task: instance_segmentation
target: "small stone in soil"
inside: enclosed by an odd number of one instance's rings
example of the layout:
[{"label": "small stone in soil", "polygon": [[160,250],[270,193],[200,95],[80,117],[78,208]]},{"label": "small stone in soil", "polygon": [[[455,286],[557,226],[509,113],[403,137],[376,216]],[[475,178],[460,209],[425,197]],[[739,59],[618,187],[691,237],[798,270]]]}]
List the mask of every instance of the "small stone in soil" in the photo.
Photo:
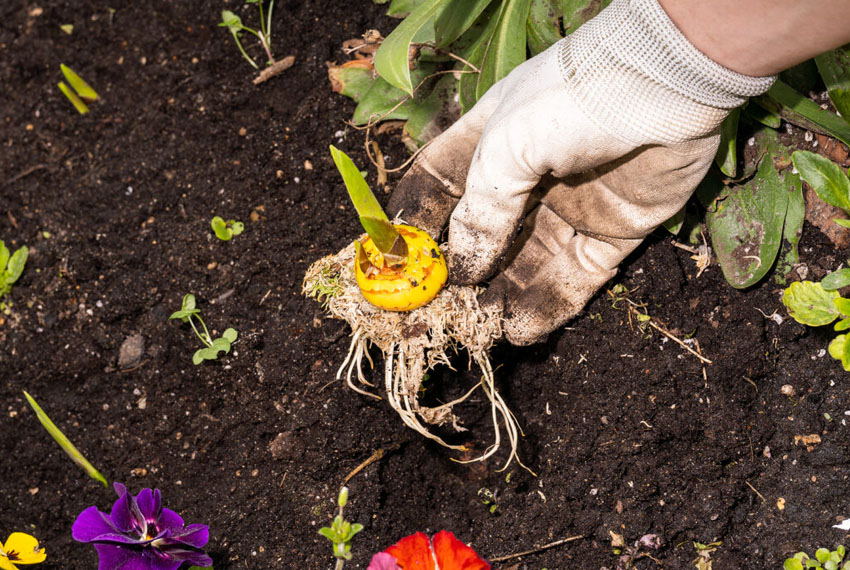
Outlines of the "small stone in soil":
[{"label": "small stone in soil", "polygon": [[126,369],[135,367],[139,364],[144,353],[145,343],[144,337],[140,334],[135,334],[126,338],[119,350],[118,365],[119,369]]}]

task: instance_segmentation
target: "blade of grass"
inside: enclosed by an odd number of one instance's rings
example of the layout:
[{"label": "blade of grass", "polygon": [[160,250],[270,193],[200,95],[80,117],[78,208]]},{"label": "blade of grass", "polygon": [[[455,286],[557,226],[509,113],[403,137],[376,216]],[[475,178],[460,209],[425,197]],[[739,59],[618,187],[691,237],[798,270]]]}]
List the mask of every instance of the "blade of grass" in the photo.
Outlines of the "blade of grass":
[{"label": "blade of grass", "polygon": [[108,486],[106,478],[95,468],[91,464],[77,449],[51,420],[32,397],[31,395],[24,391],[25,396],[43,426],[53,438],[72,460],[76,464],[84,470],[88,476],[100,482],[106,487]]},{"label": "blade of grass", "polygon": [[769,111],[777,114],[787,121],[800,127],[833,137],[850,146],[850,126],[840,117],[831,112],[822,109],[815,103],[802,95],[788,85],[781,81],[777,80],[767,93],[753,99],[760,105]]},{"label": "blade of grass", "polygon": [[91,103],[97,100],[99,97],[95,90],[75,72],[64,64],[60,64],[60,68],[65,78],[70,85],[81,99],[87,103]]},{"label": "blade of grass", "polygon": [[73,105],[79,114],[85,114],[89,112],[89,108],[71,89],[68,85],[63,82],[59,82],[58,86],[60,90]]}]

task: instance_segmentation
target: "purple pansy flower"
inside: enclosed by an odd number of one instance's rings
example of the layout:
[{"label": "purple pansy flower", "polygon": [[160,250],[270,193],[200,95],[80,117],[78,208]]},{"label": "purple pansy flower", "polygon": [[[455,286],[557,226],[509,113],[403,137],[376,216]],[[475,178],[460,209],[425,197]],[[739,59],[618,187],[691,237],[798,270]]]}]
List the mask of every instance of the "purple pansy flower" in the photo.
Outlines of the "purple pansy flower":
[{"label": "purple pansy flower", "polygon": [[213,560],[201,550],[209,540],[208,526],[199,524],[184,525],[184,521],[176,512],[162,507],[160,490],[144,489],[135,497],[127,492],[125,485],[116,482],[113,487],[119,496],[109,515],[99,511],[95,505],[86,509],[77,517],[72,528],[72,536],[76,541],[94,544],[99,556],[98,570],[177,570],[184,562],[203,567],[210,566]]}]

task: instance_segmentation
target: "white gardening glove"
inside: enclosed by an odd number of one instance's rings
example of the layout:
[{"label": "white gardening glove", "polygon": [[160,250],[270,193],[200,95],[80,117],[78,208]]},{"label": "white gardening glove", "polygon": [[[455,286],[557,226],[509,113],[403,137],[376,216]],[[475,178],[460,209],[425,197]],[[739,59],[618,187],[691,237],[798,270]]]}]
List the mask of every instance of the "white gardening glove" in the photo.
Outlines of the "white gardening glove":
[{"label": "white gardening glove", "polygon": [[[614,0],[611,5],[568,37],[522,65],[492,87],[470,111],[426,148],[399,184],[390,201],[390,211],[437,236],[450,216],[448,255],[451,280],[462,285],[482,282],[503,263],[487,292],[489,302],[504,303],[506,339],[520,345],[535,343],[576,314],[599,288],[615,274],[617,265],[657,226],[681,209],[710,166],[719,140],[718,127],[731,109],[769,88],[774,77],[757,78],[740,75],[713,62],[687,41],[655,0]],[[528,200],[536,186],[541,200]]]}]

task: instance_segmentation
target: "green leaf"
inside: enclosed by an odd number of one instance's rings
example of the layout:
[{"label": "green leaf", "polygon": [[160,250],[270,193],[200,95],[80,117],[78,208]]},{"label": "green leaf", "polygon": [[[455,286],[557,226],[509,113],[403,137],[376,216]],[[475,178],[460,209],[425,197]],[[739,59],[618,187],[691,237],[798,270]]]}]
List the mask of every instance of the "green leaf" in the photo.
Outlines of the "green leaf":
[{"label": "green leaf", "polygon": [[830,559],[825,562],[823,566],[823,570],[838,570],[838,563],[835,561]]},{"label": "green leaf", "polygon": [[529,52],[532,57],[544,51],[563,37],[561,33],[562,9],[561,3],[557,0],[531,0],[526,28],[527,41]]},{"label": "green leaf", "polygon": [[843,560],[846,553],[846,549],[843,545],[839,545],[836,549],[835,553],[836,552],[841,560]]},{"label": "green leaf", "polygon": [[405,17],[412,11],[427,0],[392,0],[386,14],[389,16],[401,18]]},{"label": "green leaf", "polygon": [[530,0],[505,0],[496,28],[488,43],[475,91],[477,99],[480,99],[491,86],[506,76],[516,67],[526,60],[526,26],[530,5]]},{"label": "green leaf", "polygon": [[336,534],[334,530],[328,527],[323,527],[318,530],[318,533],[333,542],[336,542]]},{"label": "green leaf", "polygon": [[59,26],[62,31],[68,35],[72,34],[74,29],[74,25],[72,24],[65,24]]},{"label": "green leaf", "polygon": [[819,562],[823,563],[827,562],[830,558],[830,551],[825,548],[819,548],[815,553],[815,557]]},{"label": "green leaf", "polygon": [[80,98],[87,103],[91,103],[95,101],[99,98],[94,89],[75,72],[64,64],[60,64],[60,68],[67,82]]},{"label": "green leaf", "polygon": [[[334,91],[350,98],[359,104],[365,95],[371,88],[375,79],[371,69],[356,65],[344,65],[333,66],[328,69],[329,78]],[[363,124],[365,123],[355,121],[355,124]],[[353,60],[355,63],[361,60]]]},{"label": "green leaf", "polygon": [[850,268],[844,268],[831,273],[827,275],[822,279],[821,284],[825,290],[831,291],[839,289],[850,285]]},{"label": "green leaf", "polygon": [[10,257],[10,251],[2,240],[0,240],[0,274],[5,273],[7,268],[7,264]]},{"label": "green leaf", "polygon": [[[359,102],[352,119],[355,124],[361,125],[380,120],[407,120],[416,104],[405,92],[391,85],[379,76],[373,82]],[[410,73],[414,85],[419,85],[424,79],[435,71],[436,67],[435,63],[420,63],[418,67]],[[416,95],[422,95],[422,89]]]},{"label": "green leaf", "polygon": [[236,341],[238,337],[238,332],[232,328],[228,328],[222,333],[222,337],[226,339],[232,343]]},{"label": "green leaf", "polygon": [[835,299],[834,300],[834,305],[841,315],[846,317],[850,317],[850,299],[840,297]]},{"label": "green leaf", "polygon": [[244,28],[240,17],[233,12],[228,10],[222,10],[221,15],[222,20],[218,25],[221,27],[227,27],[232,34],[237,35]]},{"label": "green leaf", "polygon": [[237,236],[244,232],[244,223],[238,221],[232,220],[228,220],[227,224],[228,223],[231,227],[231,231],[233,236]]},{"label": "green leaf", "polygon": [[850,181],[842,169],[836,164],[827,158],[808,151],[796,151],[792,156],[793,163],[803,179],[811,186],[822,200],[850,214]]},{"label": "green leaf", "polygon": [[190,294],[185,294],[182,300],[182,310],[193,311],[196,307],[196,299],[193,294],[189,293]]},{"label": "green leaf", "polygon": [[393,227],[359,170],[348,155],[331,145],[330,149],[333,160],[343,178],[344,182],[364,229],[372,238],[375,245],[382,253],[389,253],[396,241],[400,237],[398,233]]},{"label": "green leaf", "polygon": [[108,483],[104,476],[95,468],[91,464],[77,449],[64,434],[52,421],[37,403],[31,395],[24,391],[24,395],[32,408],[35,412],[40,422],[47,431],[74,463],[83,469],[89,477],[98,481],[107,487]]},{"label": "green leaf", "polygon": [[763,107],[757,104],[749,104],[743,109],[746,116],[765,126],[774,129],[780,128],[782,120],[780,116],[767,110]]},{"label": "green leaf", "polygon": [[815,60],[819,72],[825,83],[830,98],[842,118],[847,122],[850,117],[850,45],[845,45],[817,56]]},{"label": "green leaf", "polygon": [[206,358],[206,354],[207,350],[206,348],[202,348],[197,350],[193,355],[193,364],[198,365],[203,362]]},{"label": "green leaf", "polygon": [[24,269],[28,256],[28,247],[24,246],[15,251],[10,258],[6,267],[6,281],[8,285],[14,284],[18,280]]},{"label": "green leaf", "polygon": [[206,567],[202,567],[194,566],[195,565],[188,567],[188,570],[213,570],[213,568],[212,566]]},{"label": "green leaf", "polygon": [[846,228],[850,228],[850,220],[846,219],[837,218],[832,220],[835,223],[841,226]]},{"label": "green leaf", "polygon": [[444,7],[436,18],[434,27],[435,35],[435,44],[440,48],[445,48],[457,40],[462,34],[468,30],[492,0],[453,0]]},{"label": "green leaf", "polygon": [[[458,41],[466,45],[461,51],[461,55],[480,71],[489,44],[499,22],[499,16],[501,9],[501,3],[492,3],[476,24],[465,34]],[[480,73],[464,73],[460,79],[458,90],[462,111],[466,112],[473,107],[477,101],[476,88],[480,77]]]},{"label": "green leaf", "polygon": [[223,241],[227,241],[232,238],[233,232],[227,226],[226,222],[219,216],[214,216],[211,221],[211,226],[217,238]]},{"label": "green leaf", "polygon": [[726,279],[734,288],[746,288],[756,283],[769,271],[777,256],[782,240],[784,223],[790,198],[800,187],[800,178],[787,169],[780,173],[775,164],[783,165],[787,161],[788,149],[777,142],[775,132],[765,129],[756,138],[767,151],[767,157],[762,160],[755,176],[744,184],[729,188],[725,199],[717,203],[716,211],[708,213],[706,220],[713,246]]},{"label": "green leaf", "polygon": [[783,233],[783,237],[786,243],[783,256],[783,261],[785,265],[783,268],[783,274],[789,272],[793,266],[799,263],[799,256],[798,247],[802,234],[803,225],[805,220],[805,210],[806,206],[802,188],[802,184],[795,184],[794,189],[789,195],[789,199],[787,208]]},{"label": "green leaf", "polygon": [[212,344],[209,348],[214,352],[216,359],[218,356],[218,352],[222,351],[226,354],[229,354],[231,347],[231,341],[223,337],[213,339]]},{"label": "green leaf", "polygon": [[415,103],[404,127],[402,140],[406,140],[405,135],[418,147],[439,135],[442,131],[443,126],[454,122],[460,116],[460,108],[456,101],[458,83],[452,75],[448,74],[441,77],[432,91],[424,101]]},{"label": "green leaf", "polygon": [[89,112],[89,108],[64,82],[59,82],[58,86],[60,90],[73,105],[79,114],[85,114]]},{"label": "green leaf", "polygon": [[426,0],[409,14],[383,42],[375,55],[374,62],[375,68],[381,76],[392,85],[411,95],[413,94],[413,85],[410,77],[409,54],[410,45],[425,26],[431,24],[431,31],[433,31],[433,18],[438,9],[448,2],[448,0]]},{"label": "green leaf", "polygon": [[684,223],[686,210],[686,206],[683,206],[679,211],[666,221],[662,223],[663,227],[668,230],[671,234],[676,235],[679,233]]},{"label": "green leaf", "polygon": [[850,318],[846,318],[837,322],[834,326],[834,331],[838,332],[850,329]]},{"label": "green leaf", "polygon": [[785,560],[783,567],[784,570],[803,570],[803,565],[801,561],[793,558],[789,558]]},{"label": "green leaf", "polygon": [[740,116],[740,109],[736,108],[731,111],[721,125],[721,138],[717,153],[715,157],[715,162],[722,172],[731,178],[735,178],[737,170],[737,159],[736,144],[737,140],[738,124]]},{"label": "green leaf", "polygon": [[835,305],[835,300],[841,297],[837,292],[825,290],[820,283],[807,281],[793,283],[783,291],[782,301],[789,311],[790,316],[800,323],[811,326],[822,326],[830,323],[839,317],[839,312]]},{"label": "green leaf", "polygon": [[809,130],[830,136],[850,145],[850,126],[840,117],[831,112],[822,109],[815,103],[802,95],[786,84],[781,81],[777,80],[767,93],[752,99],[769,111],[779,115],[788,122]]}]

